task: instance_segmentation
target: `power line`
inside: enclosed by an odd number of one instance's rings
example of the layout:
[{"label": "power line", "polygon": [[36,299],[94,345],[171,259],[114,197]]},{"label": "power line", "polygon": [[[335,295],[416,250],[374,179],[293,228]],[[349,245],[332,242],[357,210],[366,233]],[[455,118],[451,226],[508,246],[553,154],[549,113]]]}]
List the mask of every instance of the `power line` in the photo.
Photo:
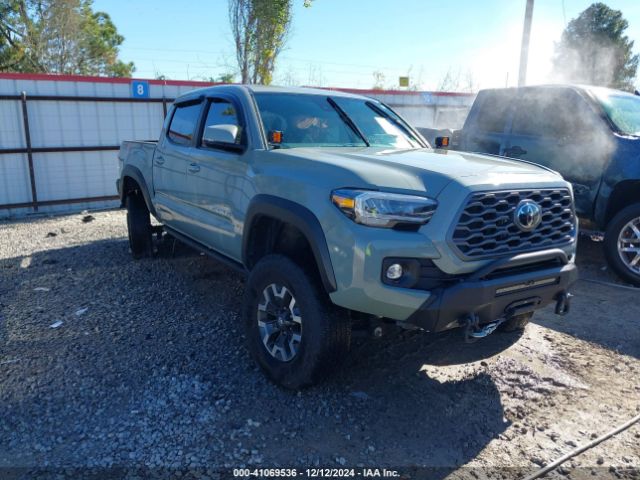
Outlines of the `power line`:
[{"label": "power line", "polygon": [[[155,72],[166,73],[179,73],[183,70],[168,70],[157,65],[163,63],[183,65],[191,70],[199,71],[208,70],[227,70],[231,66],[220,63],[206,63],[202,61],[192,60],[165,59],[151,58],[143,58],[135,60],[138,67],[137,69],[138,73],[147,69],[141,68],[141,63],[151,63],[151,69]],[[322,67],[322,73],[345,76],[347,75],[358,76],[365,76],[368,78],[372,75],[372,70],[354,70],[335,68],[326,69]],[[312,61],[308,61],[306,65],[298,65],[284,64],[280,63],[278,70],[283,70],[307,73],[309,68],[319,66]],[[406,73],[406,68],[376,68],[389,76],[401,75]]]},{"label": "power line", "polygon": [[[406,70],[407,66],[390,66],[367,64],[361,64],[338,62],[333,61],[304,58],[286,55],[281,55],[277,58],[289,61],[298,62],[332,65],[371,69],[402,70]],[[231,57],[236,55],[235,53],[229,50],[206,50],[184,49],[161,48],[141,47],[136,47],[124,46],[123,50],[153,51],[162,52],[185,53],[197,53],[210,55],[223,54]],[[185,62],[183,59],[178,62]]]}]

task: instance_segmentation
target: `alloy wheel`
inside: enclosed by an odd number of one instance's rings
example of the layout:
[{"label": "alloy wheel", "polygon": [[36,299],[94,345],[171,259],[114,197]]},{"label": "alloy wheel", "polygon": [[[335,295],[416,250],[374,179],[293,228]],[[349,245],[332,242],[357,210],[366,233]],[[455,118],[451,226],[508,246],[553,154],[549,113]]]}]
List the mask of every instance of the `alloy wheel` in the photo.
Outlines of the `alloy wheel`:
[{"label": "alloy wheel", "polygon": [[621,230],[618,239],[618,252],[621,259],[627,268],[635,274],[640,274],[640,216],[627,223]]},{"label": "alloy wheel", "polygon": [[265,288],[262,293],[262,302],[258,304],[257,320],[260,334],[263,344],[271,356],[283,362],[289,362],[298,354],[302,337],[302,318],[293,293],[285,286],[273,283]]}]

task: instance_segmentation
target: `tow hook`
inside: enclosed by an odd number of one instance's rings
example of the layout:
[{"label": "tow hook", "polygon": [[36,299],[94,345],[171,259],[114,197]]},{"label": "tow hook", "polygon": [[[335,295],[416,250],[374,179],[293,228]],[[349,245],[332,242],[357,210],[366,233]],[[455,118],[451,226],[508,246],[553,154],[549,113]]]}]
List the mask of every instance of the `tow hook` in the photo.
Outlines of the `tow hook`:
[{"label": "tow hook", "polygon": [[495,331],[500,324],[504,322],[504,319],[500,319],[482,326],[479,325],[479,318],[477,314],[469,314],[465,320],[464,337],[465,343],[473,343],[479,339],[486,337]]},{"label": "tow hook", "polygon": [[571,304],[571,299],[573,295],[567,292],[564,292],[558,295],[557,301],[555,309],[555,314],[562,316],[564,316],[568,314],[570,310]]}]

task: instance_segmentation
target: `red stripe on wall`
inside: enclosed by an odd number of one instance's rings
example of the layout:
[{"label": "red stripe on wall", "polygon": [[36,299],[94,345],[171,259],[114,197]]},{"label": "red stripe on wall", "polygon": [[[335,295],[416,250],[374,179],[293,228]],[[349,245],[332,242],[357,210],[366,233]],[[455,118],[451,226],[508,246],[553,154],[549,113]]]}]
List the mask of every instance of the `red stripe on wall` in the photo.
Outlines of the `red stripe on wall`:
[{"label": "red stripe on wall", "polygon": [[[153,85],[203,87],[221,84],[201,81],[179,80],[165,80],[130,78],[71,75],[45,74],[19,73],[0,73],[0,79],[19,80],[60,81],[75,82],[110,83],[115,84],[129,84],[133,81],[146,81]],[[421,95],[427,93],[436,96],[461,97],[471,97],[475,94],[456,92],[429,91],[395,90],[359,89],[351,88],[315,87],[327,90],[331,90],[364,95]]]},{"label": "red stripe on wall", "polygon": [[0,73],[0,79],[19,80],[33,80],[56,81],[79,82],[104,83],[123,84],[128,84],[134,81],[146,81],[153,85],[185,86],[202,87],[216,85],[217,83],[206,82],[202,81],[174,80],[141,79],[137,78],[109,77],[70,75],[23,73]]}]

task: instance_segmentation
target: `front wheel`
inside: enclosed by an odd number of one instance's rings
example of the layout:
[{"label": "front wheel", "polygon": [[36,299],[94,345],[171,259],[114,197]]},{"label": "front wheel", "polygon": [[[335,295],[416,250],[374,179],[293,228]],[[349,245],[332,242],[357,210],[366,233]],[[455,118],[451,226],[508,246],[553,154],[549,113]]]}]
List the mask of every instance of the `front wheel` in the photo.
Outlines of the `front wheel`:
[{"label": "front wheel", "polygon": [[609,264],[616,273],[623,279],[637,286],[640,286],[640,202],[629,206],[620,211],[609,223],[606,230],[604,246],[605,250],[605,255]]},{"label": "front wheel", "polygon": [[351,330],[348,319],[333,306],[316,279],[287,257],[282,255],[268,255],[258,262],[251,272],[247,281],[243,305],[243,320],[248,349],[255,361],[272,381],[286,388],[299,389],[316,383],[332,370],[345,357],[350,345]]}]

